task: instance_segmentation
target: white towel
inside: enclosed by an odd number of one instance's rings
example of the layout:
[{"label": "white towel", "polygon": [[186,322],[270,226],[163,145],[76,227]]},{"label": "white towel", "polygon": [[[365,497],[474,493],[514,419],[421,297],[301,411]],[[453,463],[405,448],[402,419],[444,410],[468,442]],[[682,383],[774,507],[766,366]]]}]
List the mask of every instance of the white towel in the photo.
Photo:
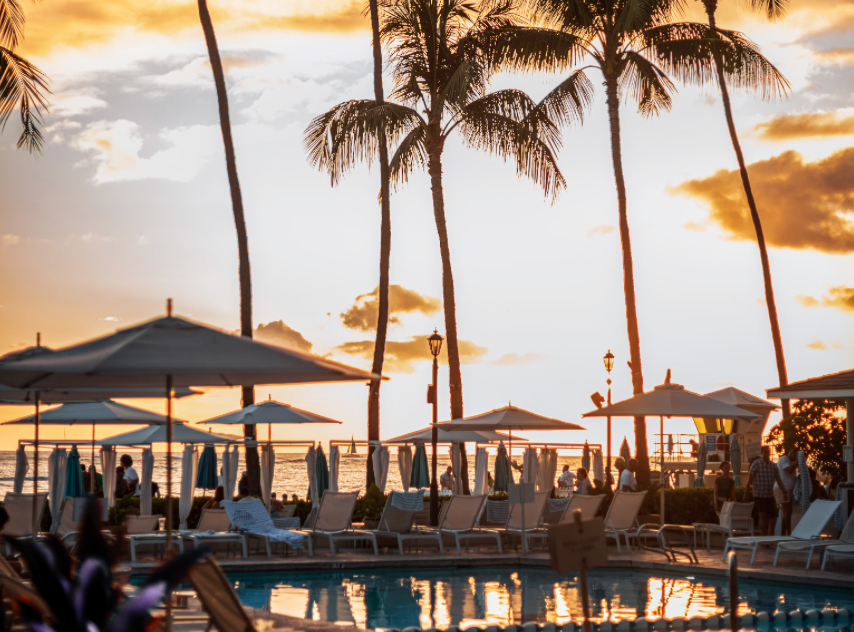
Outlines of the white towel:
[{"label": "white towel", "polygon": [[393,491],[391,497],[392,506],[405,511],[419,511],[423,510],[424,502],[424,494],[419,490],[415,491],[409,492]]},{"label": "white towel", "polygon": [[260,500],[254,499],[250,501],[241,502],[227,501],[222,501],[221,505],[226,511],[231,521],[238,529],[250,532],[248,533],[268,536],[272,541],[284,542],[296,550],[302,549],[304,539],[302,535],[285,530],[276,528],[265,507]]}]

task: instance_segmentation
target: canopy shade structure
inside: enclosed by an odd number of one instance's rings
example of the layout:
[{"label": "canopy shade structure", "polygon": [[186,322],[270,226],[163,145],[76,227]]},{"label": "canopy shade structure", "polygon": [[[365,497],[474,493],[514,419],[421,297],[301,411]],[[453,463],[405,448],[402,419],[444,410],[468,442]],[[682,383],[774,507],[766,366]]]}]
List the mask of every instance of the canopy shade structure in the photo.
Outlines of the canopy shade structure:
[{"label": "canopy shade structure", "polygon": [[[165,425],[167,420],[166,416],[142,409],[110,401],[70,403],[40,413],[40,425],[73,425],[77,424],[94,425]],[[22,425],[35,423],[35,415],[29,415],[19,419],[3,423],[2,425]],[[179,420],[172,420],[176,423],[184,423]]]},{"label": "canopy shade structure", "polygon": [[729,387],[724,389],[705,394],[706,397],[710,397],[717,400],[760,415],[764,415],[769,411],[780,408],[774,404],[733,387]]},{"label": "canopy shade structure", "polygon": [[367,380],[380,378],[367,372],[321,358],[258,342],[176,317],[166,316],[84,343],[56,351],[32,354],[0,362],[0,384],[24,389],[47,390],[58,388],[115,388],[119,387],[150,388],[164,387],[166,376],[171,376],[171,386],[251,386],[261,384],[283,384]]},{"label": "canopy shade structure", "polygon": [[[164,394],[162,388],[104,388],[95,390],[87,389],[59,389],[41,392],[39,396],[40,402],[44,404],[60,404],[80,402],[94,402],[115,399],[162,398]],[[19,389],[7,386],[0,385],[0,404],[31,404],[35,402],[36,391]],[[173,397],[178,398],[203,394],[199,391],[195,391],[185,387],[173,388]]]},{"label": "canopy shade structure", "polygon": [[457,431],[510,430],[526,430],[530,431],[545,430],[586,430],[582,426],[575,424],[541,416],[520,408],[510,405],[479,415],[450,421],[442,424],[443,428],[450,431]]},{"label": "canopy shade structure", "polygon": [[317,423],[332,424],[342,424],[343,422],[335,420],[290,406],[290,405],[272,400],[268,400],[261,403],[248,406],[242,409],[203,421],[197,422],[199,424],[251,425],[264,424],[313,424]]},{"label": "canopy shade structure", "polygon": [[[95,445],[104,446],[124,446],[147,445],[167,442],[167,426],[151,426],[149,427],[117,435],[97,441]],[[172,441],[176,443],[191,444],[224,444],[241,441],[242,437],[212,433],[206,432],[187,425],[182,422],[175,421],[172,426]]]},{"label": "canopy shade structure", "polygon": [[[466,442],[489,443],[507,440],[525,441],[525,439],[517,436],[512,437],[491,430],[469,431],[449,431],[445,429],[447,423],[437,424],[437,443],[461,443]],[[432,427],[428,427],[382,442],[395,444],[416,443],[424,442],[428,443],[432,441]]]}]

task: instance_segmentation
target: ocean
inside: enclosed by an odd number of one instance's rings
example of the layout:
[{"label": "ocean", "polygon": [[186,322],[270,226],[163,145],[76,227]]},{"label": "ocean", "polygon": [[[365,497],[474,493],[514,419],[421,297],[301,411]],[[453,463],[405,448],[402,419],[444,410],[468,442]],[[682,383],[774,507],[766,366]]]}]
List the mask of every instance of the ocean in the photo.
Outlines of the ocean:
[{"label": "ocean", "polygon": [[[295,493],[304,498],[308,488],[308,478],[304,453],[277,452],[273,491],[280,495],[285,492],[290,496]],[[366,477],[366,458],[364,453],[357,458],[340,458],[339,491],[356,491],[364,489]],[[5,497],[6,492],[13,491],[15,464],[15,451],[0,451],[0,498]],[[154,465],[153,480],[158,482],[162,491],[166,489],[166,452],[154,452]],[[403,489],[398,468],[396,454],[391,453],[386,491]],[[50,448],[39,450],[39,480],[40,490],[47,491],[48,456]],[[176,496],[180,493],[181,471],[181,460],[180,451],[173,454],[172,477],[172,491]],[[558,476],[564,464],[569,464],[573,471],[580,466],[580,457],[558,456]],[[443,448],[438,456],[438,471],[440,475],[451,463],[449,454]],[[92,452],[81,443],[78,447],[81,455],[81,462],[89,466]],[[30,465],[24,491],[32,492],[32,453],[29,451]],[[134,460],[134,466],[140,472],[141,450],[127,450]],[[468,459],[470,479],[474,483],[474,455]],[[245,470],[244,454],[240,453],[238,472]],[[100,458],[97,448],[95,453],[97,469],[100,473]],[[494,474],[494,456],[489,456],[489,468]],[[211,495],[210,491],[197,490],[196,495]],[[517,455],[514,450],[513,460],[521,461],[521,452]]]}]

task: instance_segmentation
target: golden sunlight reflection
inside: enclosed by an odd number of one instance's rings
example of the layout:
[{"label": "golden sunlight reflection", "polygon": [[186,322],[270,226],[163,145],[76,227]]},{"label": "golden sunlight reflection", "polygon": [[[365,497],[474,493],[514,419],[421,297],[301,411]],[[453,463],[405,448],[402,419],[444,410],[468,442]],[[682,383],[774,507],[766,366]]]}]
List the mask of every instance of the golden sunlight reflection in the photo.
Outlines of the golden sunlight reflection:
[{"label": "golden sunlight reflection", "polygon": [[714,587],[692,582],[685,579],[661,578],[650,578],[647,585],[649,597],[644,614],[648,619],[663,618],[670,619],[680,617],[688,618],[697,617],[707,617],[717,614],[724,614],[724,607],[717,605],[718,595]]},{"label": "golden sunlight reflection", "polygon": [[308,618],[311,613],[307,613],[307,609],[309,601],[309,591],[305,589],[286,587],[284,588],[274,588],[271,593],[270,602],[270,608],[272,613],[294,616],[302,616]]}]

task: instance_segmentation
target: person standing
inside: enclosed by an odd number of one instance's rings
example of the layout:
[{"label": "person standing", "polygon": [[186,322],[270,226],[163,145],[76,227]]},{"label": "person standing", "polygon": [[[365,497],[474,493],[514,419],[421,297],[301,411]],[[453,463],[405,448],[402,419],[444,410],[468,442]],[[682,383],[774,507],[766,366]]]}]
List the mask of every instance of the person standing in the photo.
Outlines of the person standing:
[{"label": "person standing", "polygon": [[781,489],[785,488],[777,466],[770,458],[770,445],[761,447],[761,458],[754,461],[750,468],[746,489],[753,489],[753,497],[754,505],[759,515],[759,529],[762,536],[772,535],[774,528],[776,512],[776,506],[774,494],[774,487],[775,481]]},{"label": "person standing", "polygon": [[440,477],[440,487],[442,491],[448,490],[449,491],[453,491],[454,487],[454,481],[453,470],[451,466],[448,466],[445,472]]},{"label": "person standing", "polygon": [[793,496],[793,490],[796,483],[797,459],[797,450],[792,448],[778,460],[777,466],[783,485],[775,485],[774,490],[774,497],[782,512],[781,535],[786,536],[791,533],[791,527],[793,506],[792,502]]},{"label": "person standing", "polygon": [[570,468],[568,464],[565,464],[562,469],[562,473],[558,480],[558,489],[567,489],[572,490],[574,486],[576,475],[570,471]]},{"label": "person standing", "polygon": [[720,466],[721,475],[717,477],[714,483],[714,505],[716,513],[720,513],[724,502],[735,502],[735,483],[731,473],[731,466],[729,462],[723,462]]}]

